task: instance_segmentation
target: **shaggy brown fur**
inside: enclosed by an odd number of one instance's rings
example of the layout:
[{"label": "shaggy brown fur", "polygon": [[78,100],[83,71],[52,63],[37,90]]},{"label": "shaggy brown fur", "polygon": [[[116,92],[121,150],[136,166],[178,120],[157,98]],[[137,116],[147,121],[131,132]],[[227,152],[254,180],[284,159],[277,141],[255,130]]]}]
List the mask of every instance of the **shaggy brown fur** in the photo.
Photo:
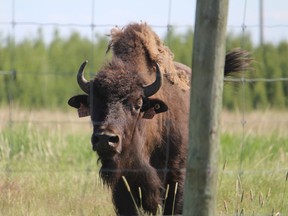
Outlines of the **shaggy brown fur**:
[{"label": "shaggy brown fur", "polygon": [[[112,46],[114,55],[120,57],[124,62],[128,62],[134,65],[139,72],[144,72],[144,78],[146,75],[147,71],[144,70],[151,65],[151,62],[157,62],[160,66],[162,71],[170,82],[174,84],[180,85],[181,88],[185,90],[189,89],[189,77],[182,74],[181,71],[176,70],[175,66],[173,61],[174,55],[167,46],[165,46],[158,36],[152,30],[146,23],[142,24],[133,24],[129,25],[123,30],[116,28],[111,30],[111,36],[112,38],[109,45],[108,49],[109,51]],[[147,65],[140,65],[145,64]]]},{"label": "shaggy brown fur", "polygon": [[[69,100],[69,104],[74,107],[79,108],[80,104],[88,107],[90,102],[91,117],[94,129],[91,141],[102,165],[100,175],[106,185],[112,189],[113,201],[117,215],[134,215],[139,213],[137,208],[142,208],[146,212],[155,215],[159,204],[163,207],[164,215],[182,214],[184,180],[188,138],[189,80],[191,73],[191,69],[180,63],[173,62],[173,54],[162,42],[147,24],[132,24],[123,29],[113,29],[111,33],[112,38],[108,48],[113,50],[113,57],[111,62],[107,63],[96,76],[93,82],[92,95],[86,95],[74,96]],[[245,69],[249,64],[246,53],[238,50],[226,56],[225,75],[230,75],[229,71],[239,72],[239,68]],[[151,97],[146,97],[142,87],[154,82],[156,73],[155,61],[159,64],[163,78],[160,90]],[[126,177],[132,192],[129,193],[121,176]],[[135,198],[137,209],[134,204],[131,195]],[[174,193],[176,185],[178,185],[175,197]],[[139,194],[140,187],[142,194],[141,200]],[[173,211],[173,202],[175,198],[175,203]],[[242,56],[246,57],[244,62]]]}]

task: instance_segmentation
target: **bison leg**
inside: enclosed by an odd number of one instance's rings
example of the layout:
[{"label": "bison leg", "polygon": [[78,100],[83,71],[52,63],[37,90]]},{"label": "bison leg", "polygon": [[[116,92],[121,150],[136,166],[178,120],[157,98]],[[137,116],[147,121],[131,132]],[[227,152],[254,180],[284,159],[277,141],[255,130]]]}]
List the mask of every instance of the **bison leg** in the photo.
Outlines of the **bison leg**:
[{"label": "bison leg", "polygon": [[[167,181],[167,186],[169,183],[169,189],[166,200],[164,202],[165,206],[162,207],[164,208],[163,211],[164,215],[177,215],[182,214],[183,201],[182,196],[183,198],[183,184],[180,180],[180,182],[178,182],[171,180],[172,181]],[[177,184],[177,189],[176,187]]]},{"label": "bison leg", "polygon": [[127,188],[121,178],[115,186],[112,192],[114,205],[115,206],[117,215],[137,215],[137,210],[135,205],[132,200],[131,195],[127,189]]},{"label": "bison leg", "polygon": [[[149,165],[145,165],[147,166],[137,169],[137,172],[127,173],[123,174],[125,177],[129,186],[130,191],[128,191],[127,187],[124,182],[123,179],[119,179],[118,183],[115,186],[113,190],[113,199],[116,210],[119,215],[138,215],[139,211],[143,214],[143,211],[150,214],[156,215],[158,206],[161,202],[160,194],[161,184],[160,180],[154,168]],[[140,198],[139,189],[140,188],[142,196]],[[133,194],[133,200],[132,196]]]}]

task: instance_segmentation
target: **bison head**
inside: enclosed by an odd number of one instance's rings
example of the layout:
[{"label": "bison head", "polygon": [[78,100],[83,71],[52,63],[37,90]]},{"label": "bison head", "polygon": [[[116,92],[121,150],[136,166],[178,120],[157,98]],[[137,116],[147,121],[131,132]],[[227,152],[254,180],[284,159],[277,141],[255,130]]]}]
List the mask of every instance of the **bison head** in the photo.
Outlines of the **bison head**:
[{"label": "bison head", "polygon": [[68,104],[73,107],[77,108],[80,116],[83,112],[87,114],[90,113],[93,126],[93,134],[91,139],[93,150],[97,152],[102,162],[108,161],[116,155],[121,155],[130,143],[133,142],[135,130],[143,124],[143,119],[151,119],[157,114],[168,110],[167,105],[162,101],[158,99],[150,97],[157,93],[162,84],[162,76],[157,62],[154,67],[156,71],[156,79],[152,84],[146,85],[138,72],[128,68],[123,63],[106,65],[103,70],[98,73],[93,81],[88,82],[84,77],[83,72],[87,62],[84,62],[80,67],[77,76],[77,80],[80,87],[86,94],[75,96],[69,99]]}]

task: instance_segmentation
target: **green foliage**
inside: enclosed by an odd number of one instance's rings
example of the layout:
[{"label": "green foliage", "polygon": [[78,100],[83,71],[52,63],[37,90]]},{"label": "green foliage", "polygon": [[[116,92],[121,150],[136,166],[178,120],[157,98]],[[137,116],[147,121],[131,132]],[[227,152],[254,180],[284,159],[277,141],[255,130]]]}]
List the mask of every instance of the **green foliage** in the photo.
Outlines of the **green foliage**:
[{"label": "green foliage", "polygon": [[190,29],[186,32],[183,34],[176,33],[174,29],[172,27],[167,34],[164,39],[165,44],[169,47],[174,54],[175,61],[177,61],[187,65],[191,67],[192,59],[192,55],[193,41],[194,35],[192,30]]},{"label": "green foliage", "polygon": [[[80,36],[80,34],[75,32],[65,39],[60,37],[59,31],[55,29],[53,40],[49,45],[45,44],[41,31],[39,30],[37,39],[33,39],[27,38],[20,42],[14,46],[13,39],[7,38],[7,42],[0,45],[0,70],[9,72],[16,70],[16,80],[9,74],[5,74],[0,77],[1,88],[0,97],[1,104],[7,104],[11,99],[17,105],[21,107],[26,107],[41,108],[45,107],[50,108],[67,108],[67,101],[72,94],[81,93],[76,83],[76,73],[81,63],[85,60],[89,60],[89,65],[87,68],[87,79],[89,74],[94,74],[100,67],[100,63],[104,62],[106,48],[102,45],[108,43],[107,37],[95,36],[97,42],[93,43],[88,39]],[[96,47],[98,55],[96,55],[94,47]],[[95,58],[91,58],[92,53]]]},{"label": "green foliage", "polygon": [[[84,60],[90,60],[86,70],[87,78],[93,78],[93,76],[110,57],[106,52],[109,38],[95,34],[93,40],[83,37],[79,33],[74,32],[67,38],[61,37],[60,32],[55,29],[52,41],[46,45],[41,29],[39,29],[37,38],[26,38],[14,45],[14,39],[10,37],[0,40],[0,71],[16,71],[16,78],[11,74],[0,75],[0,103],[5,105],[11,101],[15,104],[22,107],[43,108],[41,107],[67,109],[66,103],[70,96],[81,92],[76,83],[75,76],[79,66]],[[288,107],[288,88],[287,81],[278,81],[276,82],[256,82],[241,84],[229,83],[225,85],[224,92],[224,106],[228,109],[237,109],[242,106],[249,110],[256,108],[263,109],[272,108],[283,109]],[[250,51],[252,56],[255,60],[254,68],[256,70],[252,72],[247,72],[244,76],[248,78],[273,78],[288,77],[288,45],[287,41],[283,41],[276,45],[267,43],[262,46],[253,46],[250,34],[238,35],[227,33],[227,50],[239,47]],[[172,27],[164,38],[164,42],[171,49],[175,56],[175,60],[190,66],[192,61],[193,31],[190,29],[185,32],[178,33]]]},{"label": "green foliage", "polygon": [[[288,56],[288,41],[283,41],[276,45],[267,43],[262,46],[258,46],[254,47],[249,34],[239,36],[235,36],[230,33],[227,37],[227,50],[237,47],[250,51],[254,62],[253,66],[255,70],[247,73],[243,76],[246,78],[264,78],[268,79],[283,78],[288,78],[288,64],[287,60]],[[284,109],[287,105],[288,92],[287,81],[279,81],[271,82],[258,81],[243,84],[234,84],[233,93],[229,87],[224,88],[224,106],[229,109],[235,109],[239,108],[239,101],[241,101],[243,107],[248,110],[253,109],[262,109],[264,110],[268,108],[280,109]]]}]

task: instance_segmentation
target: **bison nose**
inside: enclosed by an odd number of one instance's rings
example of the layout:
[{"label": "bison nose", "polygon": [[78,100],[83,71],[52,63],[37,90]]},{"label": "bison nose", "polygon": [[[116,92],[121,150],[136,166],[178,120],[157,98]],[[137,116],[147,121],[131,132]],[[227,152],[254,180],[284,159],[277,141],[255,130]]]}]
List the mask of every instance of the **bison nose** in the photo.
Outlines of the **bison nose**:
[{"label": "bison nose", "polygon": [[91,139],[93,147],[93,150],[99,152],[97,153],[103,152],[101,153],[110,152],[119,152],[118,147],[120,140],[119,136],[115,134],[99,133],[94,133]]}]

